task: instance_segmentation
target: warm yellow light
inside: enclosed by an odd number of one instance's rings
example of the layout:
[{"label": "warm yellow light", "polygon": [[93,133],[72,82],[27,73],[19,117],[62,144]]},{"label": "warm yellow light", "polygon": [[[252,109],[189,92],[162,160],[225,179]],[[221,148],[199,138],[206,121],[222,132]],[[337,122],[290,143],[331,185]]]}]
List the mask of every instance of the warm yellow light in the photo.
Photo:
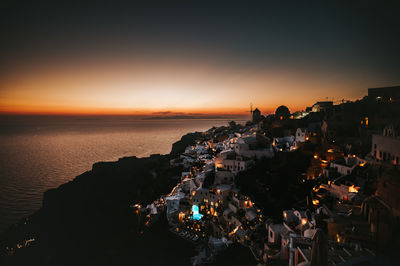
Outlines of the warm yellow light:
[{"label": "warm yellow light", "polygon": [[359,187],[356,187],[353,185],[349,187],[348,190],[350,192],[358,193],[358,191]]},{"label": "warm yellow light", "polygon": [[234,233],[235,235],[235,233],[239,228],[239,226],[237,226],[233,231],[228,234],[230,236],[232,236]]},{"label": "warm yellow light", "polygon": [[185,213],[181,212],[180,212],[178,216],[179,221],[183,221],[183,220],[185,217]]}]

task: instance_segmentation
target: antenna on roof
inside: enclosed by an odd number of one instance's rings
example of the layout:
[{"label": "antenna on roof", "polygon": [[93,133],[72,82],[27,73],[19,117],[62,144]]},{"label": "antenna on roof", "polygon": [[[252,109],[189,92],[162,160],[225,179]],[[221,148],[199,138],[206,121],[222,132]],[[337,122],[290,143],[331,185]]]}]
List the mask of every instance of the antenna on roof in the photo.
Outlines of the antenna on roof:
[{"label": "antenna on roof", "polygon": [[249,110],[250,116],[250,122],[252,119],[252,111],[253,113],[252,107],[252,103],[250,103],[250,112]]}]

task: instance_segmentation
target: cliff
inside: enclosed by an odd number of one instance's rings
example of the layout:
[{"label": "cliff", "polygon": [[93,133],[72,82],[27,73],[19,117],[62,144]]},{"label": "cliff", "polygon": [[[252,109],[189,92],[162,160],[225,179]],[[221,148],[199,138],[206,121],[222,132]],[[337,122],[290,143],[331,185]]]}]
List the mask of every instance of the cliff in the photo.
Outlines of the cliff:
[{"label": "cliff", "polygon": [[[164,264],[185,265],[189,264],[194,251],[192,247],[169,232],[167,222],[161,218],[152,228],[139,235],[138,218],[129,206],[134,203],[146,204],[169,192],[177,184],[175,177],[180,175],[182,169],[169,167],[170,155],[153,155],[146,158],[128,157],[122,158],[115,162],[100,162],[93,165],[92,169],[78,176],[73,180],[55,189],[48,190],[44,194],[42,208],[27,220],[22,220],[19,225],[11,228],[1,236],[0,244],[2,252],[0,258],[0,265],[134,265],[160,265]],[[190,133],[174,144],[170,154],[177,154],[189,143],[193,143],[202,133]],[[5,250],[34,236],[35,240],[28,248],[15,249],[14,256],[8,256]]]},{"label": "cliff", "polygon": [[172,149],[170,153],[171,156],[175,156],[179,154],[184,152],[187,146],[196,144],[196,141],[202,139],[203,135],[202,136],[202,132],[196,132],[192,133],[189,133],[183,136],[182,137],[180,141],[176,142],[172,145]]}]

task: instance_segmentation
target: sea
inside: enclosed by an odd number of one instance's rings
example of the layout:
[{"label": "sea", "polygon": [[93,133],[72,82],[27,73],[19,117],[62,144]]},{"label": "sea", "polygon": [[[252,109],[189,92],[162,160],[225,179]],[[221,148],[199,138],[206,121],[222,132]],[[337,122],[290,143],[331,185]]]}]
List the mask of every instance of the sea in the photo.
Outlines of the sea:
[{"label": "sea", "polygon": [[133,116],[42,116],[2,115],[0,119],[0,233],[22,218],[32,214],[41,207],[43,192],[49,189],[54,188],[73,179],[78,175],[91,169],[93,163],[100,161],[115,161],[121,157],[130,156],[145,157],[151,154],[165,154],[170,152],[173,143],[177,141],[188,132],[204,131],[214,126],[228,125],[228,121],[244,122],[243,118],[176,119],[146,119]]}]

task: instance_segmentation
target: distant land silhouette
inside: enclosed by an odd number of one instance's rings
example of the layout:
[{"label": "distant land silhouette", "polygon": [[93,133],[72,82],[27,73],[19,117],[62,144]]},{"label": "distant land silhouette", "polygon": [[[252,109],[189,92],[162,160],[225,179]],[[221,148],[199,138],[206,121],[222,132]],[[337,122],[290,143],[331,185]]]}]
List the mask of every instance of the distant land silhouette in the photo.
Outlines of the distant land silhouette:
[{"label": "distant land silhouette", "polygon": [[142,118],[145,120],[152,120],[169,119],[230,119],[237,118],[237,116],[210,116],[206,115],[202,116],[181,115],[176,115],[172,116],[155,116]]}]

